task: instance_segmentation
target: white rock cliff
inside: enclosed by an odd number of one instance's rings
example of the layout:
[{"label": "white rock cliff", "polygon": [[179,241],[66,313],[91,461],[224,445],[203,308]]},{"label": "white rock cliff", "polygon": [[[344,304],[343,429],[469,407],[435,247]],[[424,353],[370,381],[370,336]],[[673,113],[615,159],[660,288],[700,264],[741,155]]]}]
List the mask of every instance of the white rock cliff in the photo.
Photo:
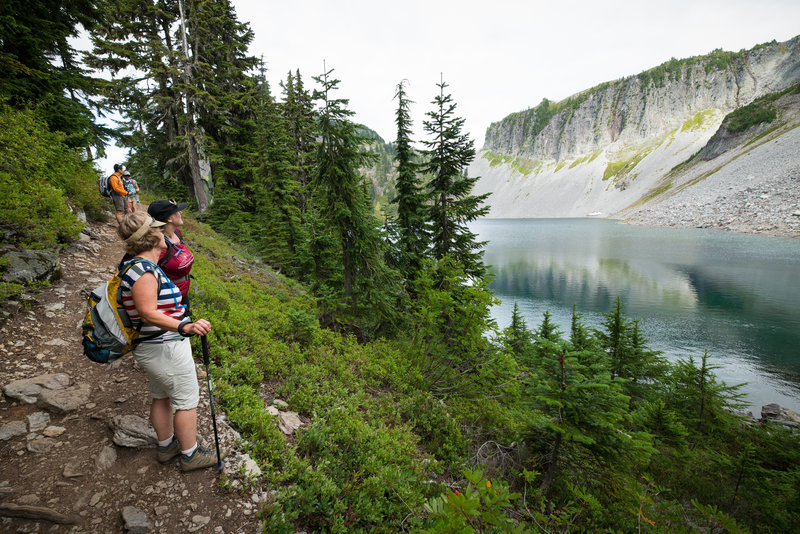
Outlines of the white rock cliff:
[{"label": "white rock cliff", "polygon": [[[777,92],[800,82],[800,40],[800,36],[786,42],[765,44],[737,53],[717,51],[705,56],[671,61],[643,73],[600,85],[557,103],[544,102],[535,108],[512,114],[488,127],[483,149],[468,172],[479,177],[474,194],[492,192],[490,217],[519,217],[618,216],[659,201],[664,195],[686,190],[686,182],[672,169],[702,149],[717,131],[727,114],[763,95]],[[798,117],[780,116],[782,124],[794,124]]]}]

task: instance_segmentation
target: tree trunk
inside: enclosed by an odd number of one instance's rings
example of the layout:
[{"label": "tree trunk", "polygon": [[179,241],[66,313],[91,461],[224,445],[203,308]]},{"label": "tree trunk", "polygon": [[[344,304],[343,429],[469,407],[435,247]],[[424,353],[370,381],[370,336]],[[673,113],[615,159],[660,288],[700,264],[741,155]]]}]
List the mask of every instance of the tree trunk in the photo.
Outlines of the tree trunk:
[{"label": "tree trunk", "polygon": [[[196,201],[200,212],[202,213],[208,208],[208,202],[203,186],[199,163],[199,156],[195,134],[196,131],[193,104],[187,91],[186,98],[186,108],[188,117],[185,134],[188,145],[188,154],[190,175]],[[188,88],[191,85],[190,61],[186,33],[186,26],[184,14],[183,3],[179,0],[179,7],[181,19],[181,28],[185,65],[183,72],[185,82]]]},{"label": "tree trunk", "polygon": [[547,469],[544,474],[540,489],[546,496],[550,486],[556,474],[558,459],[560,451],[560,447],[562,440],[562,434],[557,434],[551,451]]},{"label": "tree trunk", "polygon": [[195,197],[200,212],[203,213],[208,207],[208,202],[202,180],[199,162],[199,155],[197,147],[197,141],[195,137],[195,129],[192,106],[189,106],[189,118],[187,125],[186,138],[188,142],[189,169]]}]

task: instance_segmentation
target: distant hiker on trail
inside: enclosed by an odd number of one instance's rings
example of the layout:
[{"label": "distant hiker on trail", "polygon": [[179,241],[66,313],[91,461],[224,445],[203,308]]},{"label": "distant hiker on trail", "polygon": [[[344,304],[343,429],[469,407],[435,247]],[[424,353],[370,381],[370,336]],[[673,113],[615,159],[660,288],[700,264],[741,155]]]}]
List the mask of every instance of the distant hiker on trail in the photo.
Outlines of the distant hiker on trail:
[{"label": "distant hiker on trail", "polygon": [[129,171],[125,170],[123,173],[123,182],[128,194],[126,198],[127,200],[127,213],[132,213],[136,212],[138,208],[139,196],[138,197],[139,189],[138,184]]},{"label": "distant hiker on trail", "polygon": [[115,216],[118,223],[120,223],[127,210],[127,198],[128,193],[123,183],[122,176],[125,167],[120,164],[114,164],[114,172],[109,178],[109,185],[111,189],[111,197],[113,201],[115,209]]},{"label": "distant hiker on trail", "polygon": [[[199,400],[199,388],[189,337],[193,335],[206,335],[211,329],[210,323],[203,319],[192,322],[184,313],[184,308],[179,302],[180,291],[155,263],[166,248],[166,242],[159,228],[163,224],[142,211],[124,216],[117,232],[125,243],[126,251],[137,261],[122,278],[122,302],[134,326],[139,327],[143,335],[162,333],[137,345],[133,352],[137,364],[147,372],[151,399],[150,419],[158,438],[157,456],[159,463],[166,464],[179,458],[182,471],[189,471],[217,465],[217,455],[197,443],[197,407]],[[227,455],[227,450],[220,457]]]},{"label": "distant hiker on trail", "polygon": [[182,297],[182,303],[186,308],[186,317],[191,316],[190,303],[188,292],[190,287],[190,273],[194,260],[194,256],[183,240],[179,226],[183,224],[181,211],[187,207],[186,203],[178,203],[173,200],[156,200],[149,205],[148,214],[158,221],[165,223],[161,228],[167,248],[159,255],[158,264],[175,285],[180,289]]}]

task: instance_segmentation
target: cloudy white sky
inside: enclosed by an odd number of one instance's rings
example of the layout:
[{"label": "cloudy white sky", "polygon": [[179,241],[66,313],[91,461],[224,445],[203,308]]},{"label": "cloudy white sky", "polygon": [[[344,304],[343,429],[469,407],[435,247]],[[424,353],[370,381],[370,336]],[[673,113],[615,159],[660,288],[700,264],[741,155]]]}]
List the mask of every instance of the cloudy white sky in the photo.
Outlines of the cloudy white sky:
[{"label": "cloudy white sky", "polygon": [[422,136],[422,121],[437,90],[435,85],[443,75],[458,106],[457,113],[466,119],[465,128],[480,148],[488,125],[508,114],[537,105],[544,97],[556,101],[600,83],[638,73],[670,59],[705,54],[716,48],[735,51],[773,40],[784,41],[800,34],[800,0],[525,0],[296,0],[292,1],[232,0],[240,21],[248,22],[255,34],[250,53],[264,58],[275,93],[289,70],[299,69],[309,87],[315,86],[310,77],[323,73],[323,63],[341,80],[339,97],[348,99],[356,120],[376,130],[387,141],[394,140],[395,89],[398,82],[407,79],[417,140]]}]

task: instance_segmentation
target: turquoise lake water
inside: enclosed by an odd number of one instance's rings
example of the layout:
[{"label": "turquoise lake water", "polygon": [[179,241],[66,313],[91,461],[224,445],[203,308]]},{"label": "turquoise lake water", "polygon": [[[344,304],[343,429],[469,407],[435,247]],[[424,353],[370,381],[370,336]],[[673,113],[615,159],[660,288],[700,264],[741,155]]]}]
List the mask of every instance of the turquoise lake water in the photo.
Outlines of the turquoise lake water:
[{"label": "turquoise lake water", "polygon": [[515,300],[532,330],[540,324],[543,312],[548,309],[563,331],[568,332],[573,302],[587,325],[597,328],[620,295],[628,318],[641,320],[641,327],[652,348],[661,350],[668,359],[699,357],[708,348],[713,364],[722,366],[715,374],[729,384],[748,383],[743,389],[757,417],[763,404],[775,402],[800,413],[800,239],[779,238],[733,233],[707,229],[671,229],[631,226],[604,219],[483,219],[470,226],[487,243],[484,260],[496,278],[489,286],[503,302],[492,311],[500,328],[508,327]]}]

